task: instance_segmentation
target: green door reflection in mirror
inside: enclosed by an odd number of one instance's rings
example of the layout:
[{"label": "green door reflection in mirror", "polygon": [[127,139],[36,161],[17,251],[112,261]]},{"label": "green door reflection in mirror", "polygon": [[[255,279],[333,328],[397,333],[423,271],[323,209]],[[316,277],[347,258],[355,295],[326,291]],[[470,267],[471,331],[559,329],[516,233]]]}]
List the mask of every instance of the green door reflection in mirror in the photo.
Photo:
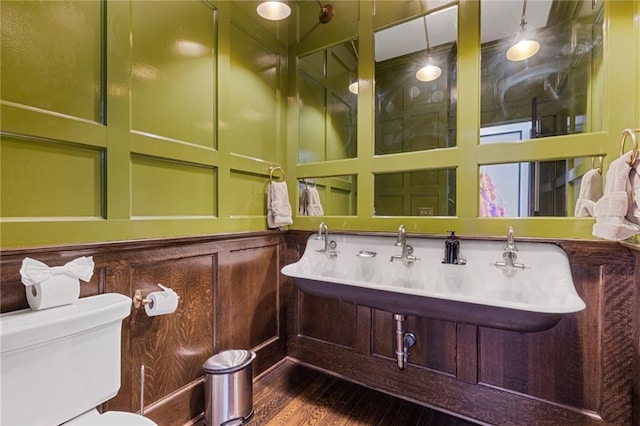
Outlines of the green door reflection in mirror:
[{"label": "green door reflection in mirror", "polygon": [[384,173],[376,174],[374,179],[375,215],[380,216],[456,216],[456,168],[447,169],[422,170],[394,173]]}]

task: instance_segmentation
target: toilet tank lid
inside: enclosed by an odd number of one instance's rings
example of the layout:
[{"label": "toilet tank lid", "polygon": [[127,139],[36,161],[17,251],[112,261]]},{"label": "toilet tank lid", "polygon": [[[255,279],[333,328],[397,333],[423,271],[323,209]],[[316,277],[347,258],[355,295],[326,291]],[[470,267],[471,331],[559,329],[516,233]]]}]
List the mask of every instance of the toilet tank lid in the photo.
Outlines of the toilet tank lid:
[{"label": "toilet tank lid", "polygon": [[217,374],[222,374],[231,373],[243,369],[252,362],[256,355],[254,352],[246,350],[225,350],[209,358],[203,366],[204,373]]},{"label": "toilet tank lid", "polygon": [[82,298],[73,304],[37,311],[29,309],[0,314],[0,352],[4,353],[25,348],[32,345],[50,341],[81,332],[116,321],[120,321],[129,315],[131,308],[131,298],[115,292]]}]

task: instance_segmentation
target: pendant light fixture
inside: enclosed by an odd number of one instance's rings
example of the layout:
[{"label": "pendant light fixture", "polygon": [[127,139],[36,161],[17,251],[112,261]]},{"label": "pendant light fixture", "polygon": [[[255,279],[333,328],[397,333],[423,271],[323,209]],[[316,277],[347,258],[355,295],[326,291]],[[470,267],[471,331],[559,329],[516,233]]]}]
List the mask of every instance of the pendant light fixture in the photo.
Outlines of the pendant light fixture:
[{"label": "pendant light fixture", "polygon": [[522,61],[530,58],[538,52],[540,48],[539,42],[528,38],[525,29],[526,24],[525,17],[527,2],[527,0],[524,0],[522,13],[519,30],[514,43],[507,51],[506,56],[509,61]]},{"label": "pendant light fixture", "polygon": [[426,14],[423,18],[426,46],[427,57],[426,64],[416,72],[416,77],[419,81],[426,82],[434,81],[440,77],[442,70],[435,62],[431,54],[431,50],[429,40],[426,16]]},{"label": "pendant light fixture", "polygon": [[270,20],[276,21],[281,20],[286,18],[290,15],[291,11],[290,7],[284,1],[272,0],[261,2],[257,7],[257,11],[258,15],[265,19]]}]

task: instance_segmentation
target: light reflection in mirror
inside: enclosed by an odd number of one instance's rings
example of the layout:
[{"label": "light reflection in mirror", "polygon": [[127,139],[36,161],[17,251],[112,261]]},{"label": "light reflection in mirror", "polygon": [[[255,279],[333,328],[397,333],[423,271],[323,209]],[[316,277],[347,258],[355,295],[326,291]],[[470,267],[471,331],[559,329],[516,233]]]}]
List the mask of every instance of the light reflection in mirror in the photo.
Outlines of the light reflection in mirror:
[{"label": "light reflection in mirror", "polygon": [[523,6],[523,1],[481,0],[481,128],[514,123],[529,123],[530,132],[527,137],[536,138],[602,130],[603,68],[602,35],[602,2],[583,0],[567,2],[544,0],[528,2],[525,15],[527,37],[536,40],[540,45],[539,51],[528,59],[514,62],[507,59],[507,52],[516,40],[524,36],[519,25]]},{"label": "light reflection in mirror", "polygon": [[[375,144],[375,155],[382,155],[403,152],[408,152],[455,146],[456,106],[457,27],[457,6],[452,6],[377,32],[375,34],[376,125]],[[437,67],[442,71],[428,76],[423,70],[426,65],[431,65],[430,72]]]}]

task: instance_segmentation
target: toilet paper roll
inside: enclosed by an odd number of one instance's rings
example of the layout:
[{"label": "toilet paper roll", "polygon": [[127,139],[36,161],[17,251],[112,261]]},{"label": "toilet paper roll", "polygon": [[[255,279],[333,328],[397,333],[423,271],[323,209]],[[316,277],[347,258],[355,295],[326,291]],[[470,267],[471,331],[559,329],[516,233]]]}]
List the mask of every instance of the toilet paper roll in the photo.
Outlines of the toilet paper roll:
[{"label": "toilet paper roll", "polygon": [[145,311],[148,316],[156,316],[169,314],[174,312],[178,305],[179,297],[175,291],[167,288],[166,291],[152,292],[145,297],[153,302],[145,306]]},{"label": "toilet paper roll", "polygon": [[27,300],[29,305],[32,310],[41,310],[73,303],[79,299],[80,289],[80,284],[78,279],[63,274],[61,275],[54,275],[44,281],[25,287]]}]

